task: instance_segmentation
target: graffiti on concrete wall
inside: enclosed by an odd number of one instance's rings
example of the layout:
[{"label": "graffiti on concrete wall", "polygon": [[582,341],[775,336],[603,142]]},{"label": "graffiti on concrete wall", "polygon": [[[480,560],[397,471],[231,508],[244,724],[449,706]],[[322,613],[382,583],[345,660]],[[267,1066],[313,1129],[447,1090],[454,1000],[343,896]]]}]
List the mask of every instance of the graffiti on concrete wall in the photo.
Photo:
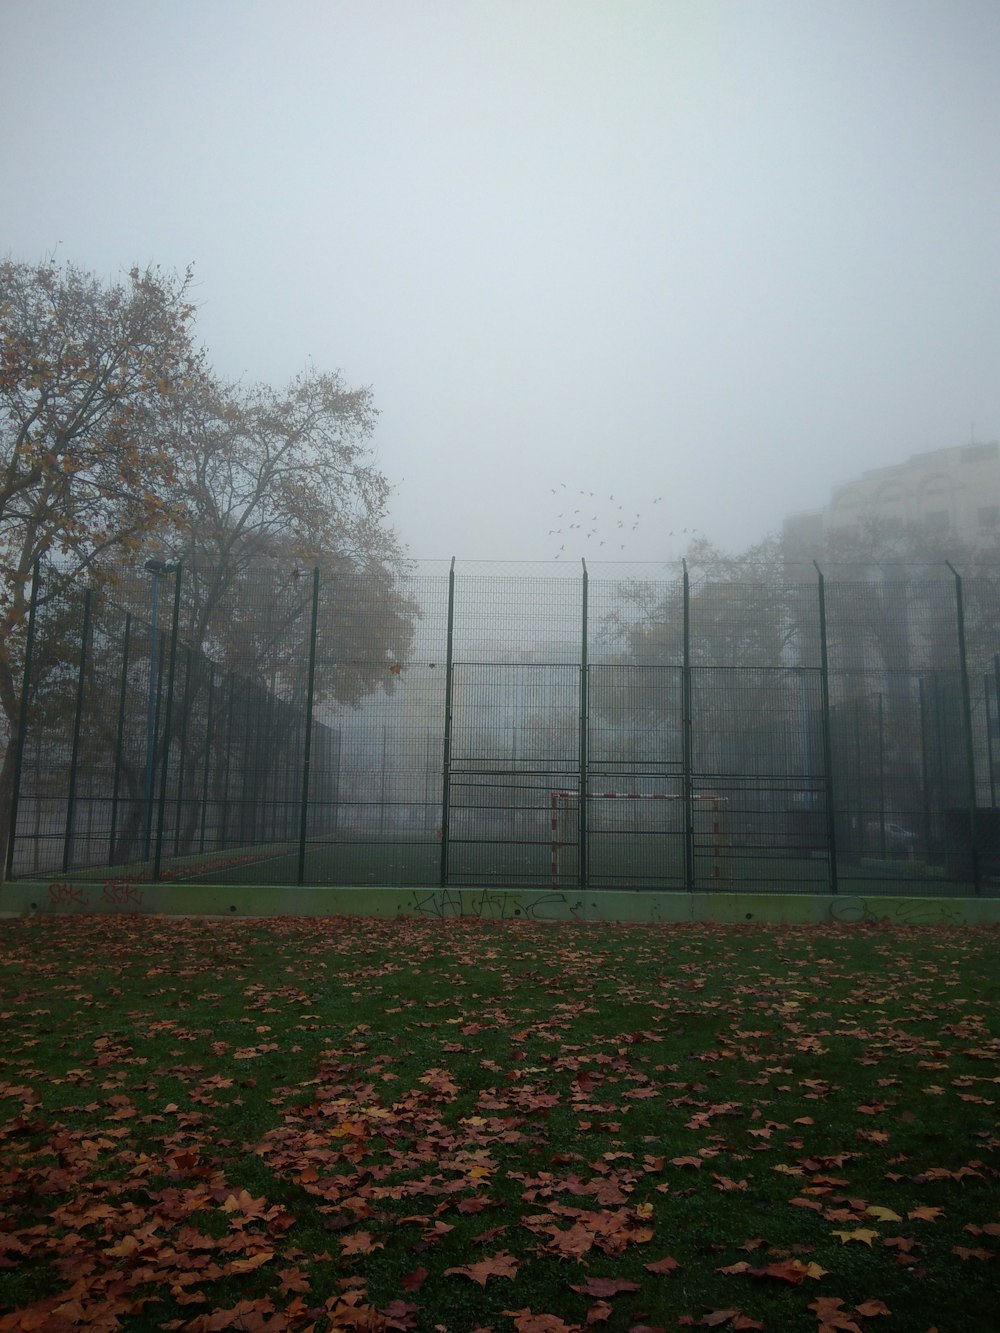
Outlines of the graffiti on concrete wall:
[{"label": "graffiti on concrete wall", "polygon": [[[493,920],[582,920],[586,912],[583,900],[578,894],[566,894],[558,891],[518,892],[485,889],[465,892],[449,889],[413,890],[400,909],[431,919],[467,918]],[[591,902],[587,915],[592,915],[594,906]]]},{"label": "graffiti on concrete wall", "polygon": [[142,887],[123,879],[109,879],[102,884],[99,896],[95,896],[97,886],[92,890],[87,887],[67,882],[56,882],[49,884],[47,891],[48,907],[54,910],[66,910],[111,907],[126,911],[141,910],[144,906],[144,891]]},{"label": "graffiti on concrete wall", "polygon": [[90,901],[89,894],[82,888],[67,882],[58,882],[49,884],[47,894],[50,908],[57,909],[61,908],[90,907]]},{"label": "graffiti on concrete wall", "polygon": [[930,898],[882,899],[848,896],[831,900],[828,910],[828,920],[838,924],[936,925],[943,924],[962,925],[966,917],[961,902],[951,902]]},{"label": "graffiti on concrete wall", "polygon": [[107,880],[103,885],[100,902],[104,905],[121,907],[127,909],[141,909],[144,905],[144,892],[143,887],[121,879]]},{"label": "graffiti on concrete wall", "polygon": [[[399,897],[375,890],[368,910],[394,910],[428,920],[563,921],[638,919],[626,908],[623,917],[605,895],[594,896],[551,889],[529,890],[430,888],[409,890]],[[965,924],[967,915],[963,901],[937,898],[886,898],[845,895],[832,898],[815,919],[845,925],[928,926]],[[134,883],[122,878],[111,878],[99,885],[75,884],[64,880],[48,884],[44,904],[50,912],[101,911],[134,912],[170,909],[155,887]],[[685,919],[659,902],[654,893],[643,906],[642,919],[649,921]],[[330,898],[328,911],[345,911],[343,902],[335,892]],[[275,911],[281,911],[281,893],[275,895]],[[30,910],[38,910],[42,902],[31,902]],[[316,901],[315,910],[323,911],[322,902]],[[360,903],[346,910],[364,910]],[[670,908],[676,907],[676,898],[672,898]],[[713,919],[710,909],[705,919]],[[755,914],[747,911],[747,921]]]}]

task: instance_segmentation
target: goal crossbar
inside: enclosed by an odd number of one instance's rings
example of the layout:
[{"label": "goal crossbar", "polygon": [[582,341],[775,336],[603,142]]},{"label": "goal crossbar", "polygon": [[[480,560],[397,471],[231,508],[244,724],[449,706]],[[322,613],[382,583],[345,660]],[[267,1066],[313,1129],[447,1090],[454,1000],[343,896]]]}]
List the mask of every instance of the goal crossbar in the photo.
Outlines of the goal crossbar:
[{"label": "goal crossbar", "polygon": [[[725,817],[728,812],[729,799],[709,793],[692,794],[689,799],[714,815],[711,828],[712,850],[712,879],[718,881],[728,880],[725,856]],[[569,802],[579,802],[581,793],[567,790],[550,789],[551,883],[555,888],[559,882],[559,853],[562,848],[573,844],[568,840],[560,837],[560,814],[568,809]],[[644,793],[607,791],[582,793],[587,800],[684,802],[686,798],[680,793]]]}]

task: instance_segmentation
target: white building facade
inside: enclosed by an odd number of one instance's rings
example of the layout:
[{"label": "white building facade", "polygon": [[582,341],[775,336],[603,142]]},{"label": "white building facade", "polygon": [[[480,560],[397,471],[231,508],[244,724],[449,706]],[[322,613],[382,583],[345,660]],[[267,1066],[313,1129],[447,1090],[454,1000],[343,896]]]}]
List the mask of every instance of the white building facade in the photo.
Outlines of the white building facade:
[{"label": "white building facade", "polygon": [[834,488],[827,506],[819,511],[789,515],[784,524],[785,551],[820,549],[826,536],[855,527],[866,520],[889,521],[902,527],[922,527],[951,536],[964,543],[979,544],[1000,538],[1000,444],[993,442],[920,453],[901,463],[867,471],[859,477]]}]

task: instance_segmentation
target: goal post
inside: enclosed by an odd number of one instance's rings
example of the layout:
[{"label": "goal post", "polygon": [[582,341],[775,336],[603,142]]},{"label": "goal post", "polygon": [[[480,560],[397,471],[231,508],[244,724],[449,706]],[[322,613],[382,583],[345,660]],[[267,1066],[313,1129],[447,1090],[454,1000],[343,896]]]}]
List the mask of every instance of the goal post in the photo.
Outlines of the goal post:
[{"label": "goal post", "polygon": [[[710,878],[716,886],[729,882],[728,798],[708,793],[691,796],[696,851],[710,857]],[[630,809],[643,811],[642,823],[653,827],[619,829],[621,836],[652,834],[683,836],[683,795],[668,793],[607,792],[587,792],[585,799],[591,802],[614,802],[625,806],[632,802],[647,803]],[[557,887],[566,868],[566,852],[571,848],[578,851],[580,824],[580,792],[552,788],[550,792],[550,883]],[[675,828],[666,827],[670,822],[667,812],[677,811],[679,818]],[[592,828],[588,836],[595,836]]]}]

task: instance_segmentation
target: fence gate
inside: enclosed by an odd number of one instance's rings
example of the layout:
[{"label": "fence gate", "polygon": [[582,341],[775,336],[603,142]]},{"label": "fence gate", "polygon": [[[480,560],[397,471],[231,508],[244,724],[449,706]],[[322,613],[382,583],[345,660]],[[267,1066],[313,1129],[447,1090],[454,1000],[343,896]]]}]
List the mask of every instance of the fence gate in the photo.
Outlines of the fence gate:
[{"label": "fence gate", "polygon": [[[552,792],[579,792],[581,768],[581,671],[574,665],[455,663],[452,670],[450,757],[446,778],[448,833],[445,880],[451,883],[535,885],[549,884],[552,874]],[[577,883],[578,869],[575,856],[567,871],[567,882]]]},{"label": "fence gate", "polygon": [[[572,664],[454,663],[451,682],[451,729],[446,780],[447,828],[443,878],[446,883],[575,886],[685,885],[685,835],[699,839],[701,809],[686,803],[681,758],[681,672],[673,668],[626,668]],[[695,828],[688,832],[689,809],[696,810]]]}]

